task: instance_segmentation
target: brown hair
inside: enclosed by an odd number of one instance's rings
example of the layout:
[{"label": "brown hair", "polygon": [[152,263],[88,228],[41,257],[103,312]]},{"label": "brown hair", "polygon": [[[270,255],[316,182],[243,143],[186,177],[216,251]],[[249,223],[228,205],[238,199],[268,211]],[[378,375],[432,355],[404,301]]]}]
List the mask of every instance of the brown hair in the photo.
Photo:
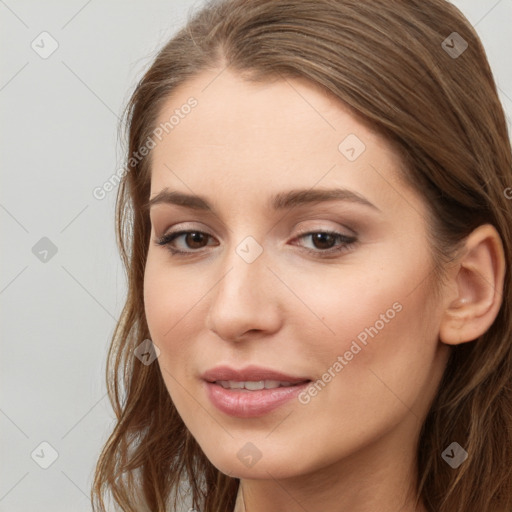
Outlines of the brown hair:
[{"label": "brown hair", "polygon": [[[339,99],[378,131],[401,153],[406,171],[404,179],[422,194],[429,208],[432,251],[436,278],[443,278],[443,267],[471,231],[485,222],[494,225],[502,239],[507,263],[512,260],[512,203],[503,192],[512,185],[512,155],[505,118],[491,70],[478,35],[458,9],[445,0],[226,0],[207,3],[163,48],[136,87],[127,109],[128,155],[134,154],[152,134],[160,109],[175,88],[205,70],[229,67],[251,81],[285,77],[303,77]],[[117,239],[128,277],[128,297],[113,336],[107,366],[107,387],[118,420],[98,460],[92,492],[94,510],[105,510],[103,495],[108,490],[123,511],[165,511],[172,496],[176,502],[183,484],[192,493],[192,506],[205,512],[232,511],[240,480],[221,473],[208,460],[183,423],[172,402],[157,364],[144,365],[132,354],[135,347],[150,337],[144,313],[143,279],[150,234],[149,216],[144,209],[150,190],[150,155],[131,164],[119,186],[116,209]],[[507,265],[502,306],[491,328],[477,340],[453,347],[448,364],[422,429],[418,445],[418,494],[430,512],[510,512],[512,508],[512,286],[510,270]],[[455,440],[470,454],[467,460],[455,471],[441,457],[442,451]],[[450,53],[450,48],[464,48],[454,44],[454,31],[469,44],[460,56]]]}]

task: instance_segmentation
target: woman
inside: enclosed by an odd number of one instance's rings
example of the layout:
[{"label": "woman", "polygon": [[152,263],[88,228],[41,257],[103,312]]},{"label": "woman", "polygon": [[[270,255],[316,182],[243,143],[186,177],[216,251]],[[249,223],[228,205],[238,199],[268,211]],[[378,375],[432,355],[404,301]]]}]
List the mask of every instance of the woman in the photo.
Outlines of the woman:
[{"label": "woman", "polygon": [[162,50],[135,90],[127,112],[129,143],[126,172],[119,190],[117,206],[118,239],[129,277],[128,298],[112,341],[107,371],[110,396],[117,416],[116,425],[98,461],[93,492],[96,510],[105,510],[102,496],[108,491],[123,511],[175,510],[188,487],[193,508],[209,512],[337,511],[508,512],[512,511],[512,290],[510,281],[512,156],[504,114],[481,42],[470,24],[454,6],[443,0],[226,0],[205,5]]}]

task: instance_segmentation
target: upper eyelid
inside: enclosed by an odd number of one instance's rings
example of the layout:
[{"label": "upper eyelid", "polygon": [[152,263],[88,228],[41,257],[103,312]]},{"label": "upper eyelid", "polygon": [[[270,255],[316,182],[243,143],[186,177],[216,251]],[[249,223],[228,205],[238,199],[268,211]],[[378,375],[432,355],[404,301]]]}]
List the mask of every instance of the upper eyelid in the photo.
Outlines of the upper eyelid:
[{"label": "upper eyelid", "polygon": [[[311,227],[300,227],[295,234],[295,237],[299,237],[308,234],[322,232],[335,232],[340,235],[346,236],[348,238],[354,238],[360,236],[355,230],[345,226],[341,227],[317,226],[313,226]],[[208,229],[198,228],[191,226],[185,225],[177,228],[173,227],[174,228],[165,231],[157,238],[160,238],[172,234],[181,234],[189,232],[200,232],[209,236],[216,238]],[[344,230],[350,231],[348,233],[342,232]]]},{"label": "upper eyelid", "polygon": [[[325,230],[338,230],[343,229],[349,231],[349,233],[355,236],[359,234],[356,228],[361,223],[355,219],[345,219],[346,223],[341,222],[341,218],[337,221],[333,219],[327,219],[323,215],[332,215],[333,212],[323,212],[318,214],[313,214],[313,216],[302,216],[297,225],[299,231],[320,229]],[[211,235],[211,228],[207,227],[202,228],[203,223],[199,220],[191,220],[187,221],[177,222],[162,232],[162,234],[184,230],[192,230],[203,231]],[[315,225],[311,227],[304,227],[304,223],[319,223],[321,226]],[[150,221],[151,228],[155,228],[156,222]],[[271,229],[267,233],[274,230],[277,224],[272,224]],[[227,228],[227,231],[233,233],[233,229]],[[221,224],[222,229],[226,228],[224,223]]]}]

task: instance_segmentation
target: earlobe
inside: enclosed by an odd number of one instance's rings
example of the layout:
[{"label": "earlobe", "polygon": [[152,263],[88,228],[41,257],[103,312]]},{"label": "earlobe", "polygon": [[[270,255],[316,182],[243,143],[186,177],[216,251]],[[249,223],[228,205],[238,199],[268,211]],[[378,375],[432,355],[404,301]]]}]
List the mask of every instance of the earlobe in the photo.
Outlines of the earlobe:
[{"label": "earlobe", "polygon": [[505,258],[501,238],[495,228],[489,224],[478,226],[467,238],[465,250],[459,260],[452,284],[456,291],[456,298],[447,298],[448,305],[444,311],[440,326],[440,340],[446,344],[455,345],[475,340],[489,329],[497,316],[502,303],[503,286],[505,271]]}]

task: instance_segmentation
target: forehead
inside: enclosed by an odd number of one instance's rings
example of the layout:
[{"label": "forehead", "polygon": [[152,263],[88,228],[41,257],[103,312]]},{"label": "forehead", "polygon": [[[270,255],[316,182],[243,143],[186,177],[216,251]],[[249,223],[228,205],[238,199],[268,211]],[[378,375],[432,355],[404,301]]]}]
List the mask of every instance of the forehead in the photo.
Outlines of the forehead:
[{"label": "forehead", "polygon": [[[167,187],[190,193],[228,197],[235,203],[234,190],[240,203],[255,201],[267,205],[267,197],[284,189],[342,187],[362,192],[377,206],[396,199],[397,171],[402,163],[387,141],[353,115],[343,103],[307,80],[289,78],[264,82],[249,82],[229,69],[204,72],[179,86],[165,102],[159,113],[157,126],[164,126],[173,117],[172,129],[165,132],[152,151],[151,160],[152,167],[151,196]],[[185,107],[190,104],[196,104],[193,108]]]},{"label": "forehead", "polygon": [[[178,145],[182,140],[208,142],[211,146],[244,141],[244,147],[251,148],[251,140],[255,143],[274,139],[277,134],[280,142],[286,141],[283,151],[295,145],[299,151],[304,136],[313,137],[309,146],[322,139],[325,147],[332,146],[336,149],[341,136],[357,131],[360,138],[377,138],[370,128],[361,124],[350,112],[346,105],[316,84],[301,78],[288,78],[254,82],[247,80],[229,69],[204,72],[182,84],[168,97],[160,111],[157,124],[163,126],[173,117],[173,126],[165,138],[171,143],[174,139]],[[191,110],[187,105],[192,97],[197,105]],[[177,152],[179,147],[174,147]]]}]

